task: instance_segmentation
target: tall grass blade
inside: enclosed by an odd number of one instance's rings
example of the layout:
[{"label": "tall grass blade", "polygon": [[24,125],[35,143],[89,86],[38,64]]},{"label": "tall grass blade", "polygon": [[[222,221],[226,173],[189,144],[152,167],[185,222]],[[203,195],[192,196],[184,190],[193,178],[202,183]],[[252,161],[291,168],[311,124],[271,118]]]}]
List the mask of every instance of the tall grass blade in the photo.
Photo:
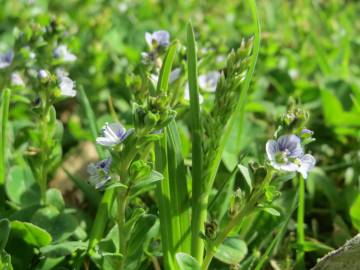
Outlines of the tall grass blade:
[{"label": "tall grass blade", "polygon": [[[165,269],[177,269],[175,262],[175,256],[176,252],[175,247],[175,243],[180,239],[180,224],[175,222],[176,219],[172,219],[172,216],[176,214],[172,212],[173,208],[171,201],[171,191],[168,168],[167,137],[167,132],[164,132],[163,136],[159,141],[155,143],[155,166],[157,171],[163,174],[164,177],[162,181],[157,184],[157,202],[159,209],[160,226]],[[178,44],[178,42],[174,42],[169,48],[165,57],[165,59],[161,69],[159,79],[156,90],[158,95],[161,92],[166,92],[168,88],[169,79],[171,72],[171,70]]]},{"label": "tall grass blade", "polygon": [[202,238],[200,236],[204,229],[204,222],[206,218],[206,203],[204,200],[204,191],[202,179],[202,165],[203,161],[202,144],[202,131],[200,119],[200,112],[198,84],[197,79],[198,75],[197,66],[197,55],[195,38],[193,28],[191,22],[189,22],[187,28],[187,49],[188,71],[188,76],[190,95],[190,113],[192,121],[191,125],[192,137],[192,222],[191,226],[192,234],[192,242],[191,255],[201,264],[203,259],[204,245]]},{"label": "tall grass blade", "polygon": [[8,115],[10,102],[11,90],[9,89],[5,89],[2,94],[1,102],[0,117],[1,122],[0,127],[0,185],[1,187],[4,183],[6,174],[6,157],[7,135]]}]

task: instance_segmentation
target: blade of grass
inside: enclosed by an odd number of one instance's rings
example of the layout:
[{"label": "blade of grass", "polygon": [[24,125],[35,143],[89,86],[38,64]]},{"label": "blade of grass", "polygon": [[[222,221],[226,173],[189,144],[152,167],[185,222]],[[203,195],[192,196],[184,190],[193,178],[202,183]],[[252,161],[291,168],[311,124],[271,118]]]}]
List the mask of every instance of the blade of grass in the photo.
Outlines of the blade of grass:
[{"label": "blade of grass", "polygon": [[200,119],[200,112],[198,84],[197,79],[198,75],[197,66],[197,57],[195,37],[191,22],[189,22],[187,28],[187,50],[188,72],[188,76],[190,95],[190,111],[192,122],[191,124],[192,146],[192,218],[191,223],[192,239],[191,255],[201,264],[203,259],[204,245],[201,235],[204,231],[204,223],[206,219],[206,207],[207,205],[203,190],[202,173],[203,154],[202,153],[202,131]]},{"label": "blade of grass", "polygon": [[11,91],[10,89],[5,89],[2,94],[1,103],[0,120],[1,118],[0,139],[0,185],[1,187],[4,183],[6,174],[6,159],[5,154],[6,156],[7,135],[8,114],[10,101]]},{"label": "blade of grass", "polygon": [[167,144],[168,156],[168,161],[169,181],[170,185],[172,214],[173,232],[177,229],[178,231],[175,240],[175,252],[181,252],[190,253],[191,246],[190,223],[190,214],[189,195],[186,182],[186,171],[182,154],[182,147],[176,124],[177,123],[173,120],[167,128],[167,136],[168,140]]},{"label": "blade of grass", "polygon": [[[163,136],[159,141],[155,143],[155,166],[157,171],[163,174],[164,178],[157,185],[157,190],[156,194],[159,211],[161,234],[162,251],[163,251],[165,269],[177,269],[175,262],[175,243],[180,236],[179,235],[180,230],[179,225],[172,221],[172,211],[173,207],[171,203],[171,191],[168,172],[167,141],[167,132],[164,132]],[[168,88],[168,84],[172,66],[177,48],[179,42],[174,42],[169,48],[165,57],[160,73],[159,79],[156,90],[156,94],[160,94],[160,92],[166,92]]]},{"label": "blade of grass", "polygon": [[[79,86],[79,97],[84,110],[85,110],[85,114],[89,124],[89,126],[93,140],[95,141],[98,135],[99,129],[96,122],[96,118],[92,108],[85,91],[84,90],[82,86]],[[96,149],[100,158],[105,158],[105,151],[98,145],[96,145]]]}]

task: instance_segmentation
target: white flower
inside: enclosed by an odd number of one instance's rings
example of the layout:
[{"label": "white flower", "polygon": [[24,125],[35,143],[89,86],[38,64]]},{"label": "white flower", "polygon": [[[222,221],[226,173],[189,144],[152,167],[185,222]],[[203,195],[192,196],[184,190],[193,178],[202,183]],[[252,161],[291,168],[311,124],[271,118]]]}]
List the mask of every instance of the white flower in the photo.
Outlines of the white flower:
[{"label": "white flower", "polygon": [[11,85],[14,86],[24,86],[25,84],[19,72],[13,72],[11,75]]},{"label": "white flower", "polygon": [[212,71],[205,74],[199,76],[198,79],[199,87],[204,90],[210,92],[215,92],[217,85],[218,82],[220,78],[220,73],[217,71]]},{"label": "white flower", "polygon": [[112,147],[124,141],[133,131],[133,129],[131,129],[127,131],[126,130],[120,123],[106,123],[101,132],[101,136],[96,139],[96,142],[101,145],[107,146],[108,147]]},{"label": "white flower", "polygon": [[150,48],[165,47],[167,47],[170,43],[170,35],[167,31],[161,30],[160,31],[156,31],[151,34],[151,33],[146,32],[145,35],[145,39]]},{"label": "white flower", "polygon": [[55,58],[61,59],[62,61],[67,62],[72,62],[76,60],[77,58],[76,56],[69,51],[66,45],[59,45],[54,51],[53,53]]},{"label": "white flower", "polygon": [[305,154],[299,137],[295,135],[282,135],[277,141],[273,140],[269,140],[266,144],[266,153],[272,167],[278,170],[293,172],[299,172],[306,179],[309,171],[315,166],[316,161],[314,157],[309,154]]},{"label": "white flower", "polygon": [[61,95],[64,96],[72,97],[76,96],[77,93],[75,89],[75,83],[73,80],[68,77],[68,72],[61,68],[57,68],[55,72],[57,76],[59,83],[59,87],[61,91]]}]

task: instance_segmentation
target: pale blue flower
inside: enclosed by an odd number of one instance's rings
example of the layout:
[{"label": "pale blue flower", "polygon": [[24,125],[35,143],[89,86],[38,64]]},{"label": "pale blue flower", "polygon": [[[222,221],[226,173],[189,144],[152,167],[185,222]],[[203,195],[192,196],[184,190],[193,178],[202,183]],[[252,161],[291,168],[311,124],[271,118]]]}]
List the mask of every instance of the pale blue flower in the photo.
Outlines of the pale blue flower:
[{"label": "pale blue flower", "polygon": [[295,172],[295,171],[301,173],[306,180],[308,172],[315,166],[316,161],[314,157],[309,154],[305,154],[299,137],[295,135],[284,135],[276,140],[269,140],[266,144],[266,148],[267,156],[269,160],[272,167],[278,170],[284,171]]},{"label": "pale blue flower", "polygon": [[221,75],[220,74],[218,71],[212,71],[205,74],[199,76],[198,79],[199,87],[205,91],[211,92],[215,92],[217,85]]},{"label": "pale blue flower", "polygon": [[96,163],[92,163],[88,165],[87,171],[90,175],[89,182],[92,185],[97,189],[102,189],[108,182],[111,178],[110,173],[110,168],[112,161],[111,157],[108,158],[100,161]]},{"label": "pale blue flower", "polygon": [[77,58],[76,56],[69,51],[66,45],[59,45],[58,47],[54,49],[53,53],[54,57],[59,59],[65,62],[74,62]]},{"label": "pale blue flower", "polygon": [[6,53],[1,53],[0,56],[0,69],[3,69],[11,65],[12,62],[14,57],[14,54],[12,50],[11,50]]},{"label": "pale blue flower", "polygon": [[101,136],[96,139],[96,142],[101,145],[107,146],[108,147],[112,147],[124,141],[129,135],[133,133],[134,129],[131,129],[127,131],[126,130],[120,123],[106,123],[101,132]]},{"label": "pale blue flower", "polygon": [[161,30],[160,31],[156,31],[152,33],[145,32],[145,39],[150,48],[165,47],[167,47],[170,43],[170,35],[167,31]]}]

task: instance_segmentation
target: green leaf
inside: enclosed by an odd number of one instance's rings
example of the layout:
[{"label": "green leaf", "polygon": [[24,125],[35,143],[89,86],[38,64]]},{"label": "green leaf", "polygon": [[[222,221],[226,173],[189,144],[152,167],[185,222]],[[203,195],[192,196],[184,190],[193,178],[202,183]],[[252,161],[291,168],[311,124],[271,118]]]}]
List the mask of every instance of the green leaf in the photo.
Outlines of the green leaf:
[{"label": "green leaf", "polygon": [[47,204],[51,205],[55,207],[60,211],[62,211],[65,207],[65,203],[63,199],[62,194],[59,189],[51,188],[46,191],[46,198]]},{"label": "green leaf", "polygon": [[45,246],[40,248],[40,251],[44,256],[49,257],[56,258],[73,254],[76,251],[80,250],[84,250],[88,247],[86,242],[78,241],[66,241],[64,242],[52,245]]},{"label": "green leaf", "polygon": [[47,245],[51,243],[52,239],[51,235],[48,232],[41,228],[31,223],[25,222],[16,221],[12,221],[11,224],[11,234],[16,236],[20,238],[29,244],[38,247],[42,247]]},{"label": "green leaf", "polygon": [[30,168],[27,165],[23,164],[20,166],[14,166],[10,169],[9,173],[8,178],[5,184],[6,193],[11,201],[23,207],[39,204],[40,202],[40,192],[39,187],[35,180]]},{"label": "green leaf", "polygon": [[0,222],[0,252],[4,249],[5,249],[9,236],[10,230],[10,223],[8,219],[1,219]]},{"label": "green leaf", "polygon": [[13,270],[12,264],[11,263],[11,256],[9,254],[4,251],[1,251],[0,249],[0,269],[3,270]]},{"label": "green leaf", "polygon": [[280,212],[273,208],[267,207],[265,208],[262,209],[262,210],[274,216],[281,216]]},{"label": "green leaf", "polygon": [[247,248],[246,243],[242,240],[236,237],[227,237],[218,249],[215,255],[216,258],[221,261],[227,264],[236,264],[240,262],[246,255],[248,251]]},{"label": "green leaf", "polygon": [[0,114],[0,185],[4,184],[6,173],[6,167],[7,159],[5,155],[6,153],[6,149],[8,145],[7,140],[7,132],[8,116],[10,100],[11,93],[10,89],[5,89],[2,93],[1,101]]},{"label": "green leaf", "polygon": [[148,191],[154,188],[155,188],[155,184],[160,181],[164,178],[162,174],[154,170],[149,175],[141,179],[139,179],[137,183],[133,185],[130,189],[130,197],[133,198],[139,196],[139,195]]},{"label": "green leaf", "polygon": [[199,101],[198,76],[197,50],[194,32],[190,21],[187,26],[187,51],[188,75],[190,98],[191,135],[192,141],[192,199],[192,215],[191,222],[192,244],[191,248],[193,256],[201,263],[203,256],[204,244],[202,239],[198,235],[204,232],[203,226],[206,218],[207,204],[201,201],[204,196],[204,187],[202,171],[203,163],[202,134],[200,107]]},{"label": "green leaf", "polygon": [[251,192],[252,188],[252,180],[250,172],[248,168],[247,167],[240,164],[238,164],[238,168],[240,172],[247,184]]},{"label": "green leaf", "polygon": [[63,241],[73,235],[78,225],[76,218],[72,215],[63,212],[59,212],[58,209],[52,206],[48,206],[40,209],[36,211],[31,221],[36,225],[47,230],[51,235],[54,241]]},{"label": "green leaf", "polygon": [[350,215],[353,226],[359,231],[360,231],[360,196],[359,194],[353,203],[350,208]]},{"label": "green leaf", "polygon": [[178,264],[180,268],[180,270],[200,270],[201,268],[199,264],[196,259],[189,255],[185,253],[177,253],[176,255],[176,259]]},{"label": "green leaf", "polygon": [[304,252],[319,251],[328,252],[333,250],[333,248],[329,246],[314,239],[310,240],[312,241],[304,241],[302,247],[300,247]]},{"label": "green leaf", "polygon": [[157,86],[157,91],[158,93],[162,91],[167,91],[169,82],[169,78],[171,73],[172,65],[174,60],[178,45],[178,41],[176,41],[172,44],[171,44],[169,48],[165,57],[164,64],[161,69],[159,79]]}]

